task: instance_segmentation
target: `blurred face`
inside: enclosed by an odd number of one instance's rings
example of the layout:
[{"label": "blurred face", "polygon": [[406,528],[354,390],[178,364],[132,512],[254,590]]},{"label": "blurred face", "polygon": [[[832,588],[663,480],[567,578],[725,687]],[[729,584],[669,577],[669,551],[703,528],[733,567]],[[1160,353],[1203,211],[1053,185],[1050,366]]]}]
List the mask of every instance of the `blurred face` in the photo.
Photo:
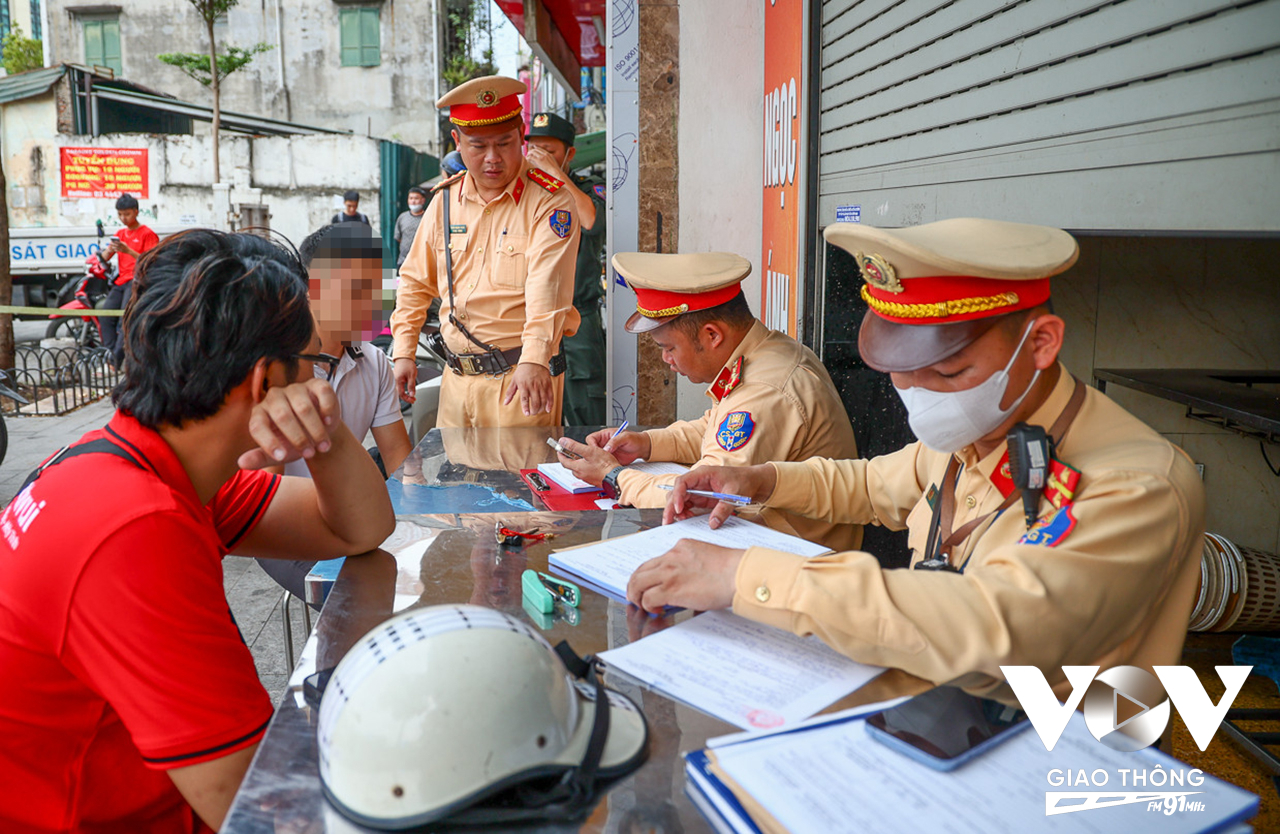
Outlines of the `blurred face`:
[{"label": "blurred face", "polygon": [[426,202],[424,196],[415,193],[409,195],[407,202],[410,211],[415,214],[421,213],[425,208]]},{"label": "blurred face", "polygon": [[498,130],[479,128],[470,129],[465,133],[455,128],[452,134],[464,163],[480,188],[492,191],[502,191],[520,171],[522,159],[522,125],[517,119],[512,126]]},{"label": "blurred face", "polygon": [[572,157],[573,149],[568,148],[562,141],[548,136],[533,136],[526,139],[527,144],[531,147],[540,148],[550,155],[563,171],[567,163]]},{"label": "blurred face", "polygon": [[380,261],[375,258],[319,258],[312,262],[309,272],[310,277],[309,292],[319,330],[330,337],[337,338],[345,344],[362,341],[374,318],[375,294],[381,283],[382,272]]},{"label": "blurred face", "polygon": [[121,224],[129,228],[132,228],[137,225],[138,209],[120,209],[117,213]]},{"label": "blurred face", "polygon": [[358,201],[346,200],[348,201],[344,201],[344,213],[348,216],[355,216],[358,212]]},{"label": "blurred face", "polygon": [[721,370],[722,364],[706,348],[705,342],[707,338],[704,331],[700,331],[697,338],[691,338],[681,329],[670,323],[650,332],[650,336],[662,351],[662,359],[674,371],[684,376],[694,383],[705,384],[712,382]]}]

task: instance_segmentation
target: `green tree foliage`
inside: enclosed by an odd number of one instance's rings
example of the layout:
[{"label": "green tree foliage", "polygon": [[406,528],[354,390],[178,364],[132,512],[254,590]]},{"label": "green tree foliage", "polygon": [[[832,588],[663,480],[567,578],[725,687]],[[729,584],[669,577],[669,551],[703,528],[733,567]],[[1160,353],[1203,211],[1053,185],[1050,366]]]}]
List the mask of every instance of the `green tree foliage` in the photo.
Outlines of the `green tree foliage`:
[{"label": "green tree foliage", "polygon": [[[210,58],[208,54],[188,53],[165,53],[156,56],[159,60],[177,68],[193,79],[207,87],[211,85],[213,80],[210,71]],[[273,49],[274,45],[263,42],[246,49],[234,46],[226,47],[224,52],[217,56],[219,82],[251,62],[256,55]]]},{"label": "green tree foliage", "polygon": [[[492,35],[489,25],[487,0],[446,0],[446,13],[448,21],[445,48],[446,59],[442,74],[443,78],[451,88],[477,77],[496,74],[496,67],[493,60]],[[488,47],[481,48],[481,36],[488,37]]]},{"label": "green tree foliage", "polygon": [[3,65],[7,73],[11,75],[43,67],[43,53],[41,41],[23,36],[20,26],[14,24],[13,28],[3,39],[0,49]]}]

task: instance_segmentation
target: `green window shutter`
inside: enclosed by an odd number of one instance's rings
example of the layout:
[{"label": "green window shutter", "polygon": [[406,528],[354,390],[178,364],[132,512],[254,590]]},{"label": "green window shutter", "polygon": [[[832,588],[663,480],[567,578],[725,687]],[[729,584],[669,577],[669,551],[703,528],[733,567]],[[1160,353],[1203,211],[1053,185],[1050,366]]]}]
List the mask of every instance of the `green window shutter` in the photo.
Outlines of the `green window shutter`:
[{"label": "green window shutter", "polygon": [[341,66],[359,66],[361,57],[360,34],[360,9],[341,9],[340,14],[340,42]]},{"label": "green window shutter", "polygon": [[83,27],[85,42],[85,63],[91,66],[95,65],[109,67],[117,74],[122,74],[122,66],[118,19],[105,19],[83,21]]},{"label": "green window shutter", "polygon": [[360,17],[361,23],[361,58],[360,65],[370,67],[380,65],[380,12],[378,8],[362,8]]},{"label": "green window shutter", "polygon": [[102,20],[102,37],[104,65],[112,68],[117,75],[123,74],[122,63],[122,57],[118,19]]},{"label": "green window shutter", "polygon": [[83,21],[83,28],[85,43],[85,63],[90,66],[98,65],[104,66],[102,42],[102,21]]}]

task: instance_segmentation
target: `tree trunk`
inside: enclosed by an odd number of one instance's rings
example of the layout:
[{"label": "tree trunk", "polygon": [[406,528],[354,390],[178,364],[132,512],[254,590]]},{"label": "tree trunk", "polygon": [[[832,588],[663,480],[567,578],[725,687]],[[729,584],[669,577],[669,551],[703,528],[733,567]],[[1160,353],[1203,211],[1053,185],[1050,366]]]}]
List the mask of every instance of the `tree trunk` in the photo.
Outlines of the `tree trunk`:
[{"label": "tree trunk", "polygon": [[[0,166],[0,306],[12,304],[12,282],[9,237],[9,223],[7,201],[7,186],[2,166]],[[0,318],[0,369],[12,369],[15,365],[15,342],[12,314],[2,314]]]},{"label": "tree trunk", "polygon": [[213,164],[213,183],[221,182],[220,173],[220,156],[219,141],[220,119],[220,84],[219,79],[213,17],[207,17],[206,20],[209,43],[209,54],[211,66],[211,83],[213,103],[212,132]]}]

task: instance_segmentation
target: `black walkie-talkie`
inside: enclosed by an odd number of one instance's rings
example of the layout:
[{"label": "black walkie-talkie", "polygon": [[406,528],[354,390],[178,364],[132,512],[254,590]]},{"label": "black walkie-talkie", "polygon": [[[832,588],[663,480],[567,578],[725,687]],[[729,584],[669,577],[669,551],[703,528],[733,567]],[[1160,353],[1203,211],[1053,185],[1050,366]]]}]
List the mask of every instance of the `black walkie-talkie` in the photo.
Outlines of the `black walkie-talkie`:
[{"label": "black walkie-talkie", "polygon": [[1015,486],[1021,491],[1026,524],[1029,529],[1037,518],[1040,500],[1047,482],[1053,449],[1053,442],[1044,428],[1023,422],[1015,425],[1007,436],[1007,443],[1011,476]]}]

